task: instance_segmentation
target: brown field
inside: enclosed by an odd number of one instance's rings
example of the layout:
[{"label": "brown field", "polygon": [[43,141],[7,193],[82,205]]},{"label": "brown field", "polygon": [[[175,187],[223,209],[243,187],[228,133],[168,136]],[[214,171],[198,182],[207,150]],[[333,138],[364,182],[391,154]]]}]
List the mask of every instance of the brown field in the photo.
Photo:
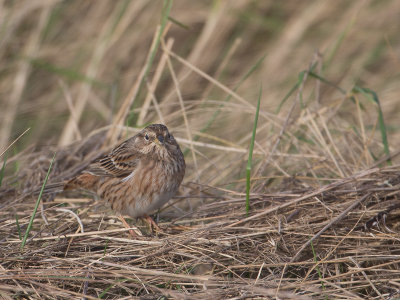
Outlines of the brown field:
[{"label": "brown field", "polygon": [[[0,298],[9,299],[132,299],[400,299],[400,72],[399,0],[277,1],[144,1],[112,1],[0,0]],[[56,152],[48,183],[56,183],[73,177],[97,156],[150,123],[165,123],[177,139],[185,155],[187,170],[180,192],[156,216],[163,233],[154,234],[140,221],[129,219],[130,224],[139,228],[144,236],[133,239],[112,211],[98,197],[85,191],[37,196]],[[246,169],[259,97],[261,102],[251,165],[250,211],[246,215]],[[27,231],[26,245],[21,246]]]}]

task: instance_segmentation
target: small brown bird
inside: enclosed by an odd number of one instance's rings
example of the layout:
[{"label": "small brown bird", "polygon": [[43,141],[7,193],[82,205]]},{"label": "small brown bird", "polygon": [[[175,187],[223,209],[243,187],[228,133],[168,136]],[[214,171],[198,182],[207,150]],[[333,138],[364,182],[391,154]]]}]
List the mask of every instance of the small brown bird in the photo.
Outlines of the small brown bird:
[{"label": "small brown bird", "polygon": [[[143,129],[139,133],[118,145],[108,154],[97,160],[79,175],[65,183],[63,190],[82,189],[93,191],[110,204],[112,209],[122,215],[128,215],[134,218],[140,217],[146,219],[150,225],[158,227],[148,215],[164,205],[177,191],[183,179],[185,172],[185,162],[184,157],[178,144],[165,125],[159,124],[152,124]],[[121,220],[125,226],[129,226],[121,216]]]}]

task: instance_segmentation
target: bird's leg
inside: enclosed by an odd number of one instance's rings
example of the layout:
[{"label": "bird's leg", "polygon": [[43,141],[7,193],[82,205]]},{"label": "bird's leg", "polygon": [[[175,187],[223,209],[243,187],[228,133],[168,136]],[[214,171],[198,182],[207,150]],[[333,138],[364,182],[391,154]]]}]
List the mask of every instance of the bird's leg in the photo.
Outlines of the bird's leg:
[{"label": "bird's leg", "polygon": [[[143,236],[142,235],[138,229],[136,227],[137,232],[136,233],[133,229],[129,229],[129,232],[131,236],[135,238],[139,236]],[[122,215],[119,215],[118,217],[122,223],[123,223],[124,227],[128,228],[132,228],[132,226],[128,224]],[[137,233],[138,231],[139,233],[139,234]]]},{"label": "bird's leg", "polygon": [[142,218],[143,220],[149,224],[151,231],[154,228],[155,231],[162,232],[161,228],[156,224],[156,223],[149,215],[145,214]]}]

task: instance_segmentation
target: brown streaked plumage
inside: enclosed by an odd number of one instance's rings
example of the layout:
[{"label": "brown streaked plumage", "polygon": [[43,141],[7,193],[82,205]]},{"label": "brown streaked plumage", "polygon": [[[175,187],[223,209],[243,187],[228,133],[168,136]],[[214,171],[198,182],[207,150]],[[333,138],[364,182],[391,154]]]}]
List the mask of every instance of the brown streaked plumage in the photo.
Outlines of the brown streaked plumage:
[{"label": "brown streaked plumage", "polygon": [[177,191],[183,179],[185,172],[185,163],[183,155],[179,146],[174,138],[169,132],[166,126],[161,124],[152,124],[143,129],[139,133],[118,145],[109,153],[93,163],[79,175],[67,182],[64,186],[64,190],[76,189],[81,188],[96,192],[101,198],[110,204],[112,209],[123,215],[128,215],[134,218],[139,217],[146,217],[166,203]]}]

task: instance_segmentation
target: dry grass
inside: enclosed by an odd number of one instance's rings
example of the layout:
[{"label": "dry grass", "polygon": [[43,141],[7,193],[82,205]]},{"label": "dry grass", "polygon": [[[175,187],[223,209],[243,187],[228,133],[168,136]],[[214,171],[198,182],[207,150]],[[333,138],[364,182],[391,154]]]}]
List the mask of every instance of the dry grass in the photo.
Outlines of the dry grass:
[{"label": "dry grass", "polygon": [[[400,173],[398,51],[400,43],[396,26],[400,9],[399,1],[313,1],[284,3],[261,1],[174,2],[169,15],[189,28],[161,20],[162,4],[145,1],[48,1],[0,1],[0,94],[1,110],[0,155],[6,164],[0,195],[0,295],[4,298],[113,298],[135,297],[146,299],[311,299],[394,299],[400,295],[399,206]],[[166,232],[154,236],[140,223],[135,223],[146,235],[134,241],[122,228],[115,215],[94,196],[83,193],[47,195],[43,198],[26,245],[21,251],[21,240],[37,199],[33,192],[43,184],[53,153],[58,151],[49,182],[57,182],[73,176],[118,140],[134,134],[143,124],[162,122],[169,126],[184,150],[188,168],[180,193],[159,214],[159,224]],[[253,160],[250,215],[245,214],[245,170],[260,84],[263,89]],[[11,144],[28,127],[28,132]]]}]

